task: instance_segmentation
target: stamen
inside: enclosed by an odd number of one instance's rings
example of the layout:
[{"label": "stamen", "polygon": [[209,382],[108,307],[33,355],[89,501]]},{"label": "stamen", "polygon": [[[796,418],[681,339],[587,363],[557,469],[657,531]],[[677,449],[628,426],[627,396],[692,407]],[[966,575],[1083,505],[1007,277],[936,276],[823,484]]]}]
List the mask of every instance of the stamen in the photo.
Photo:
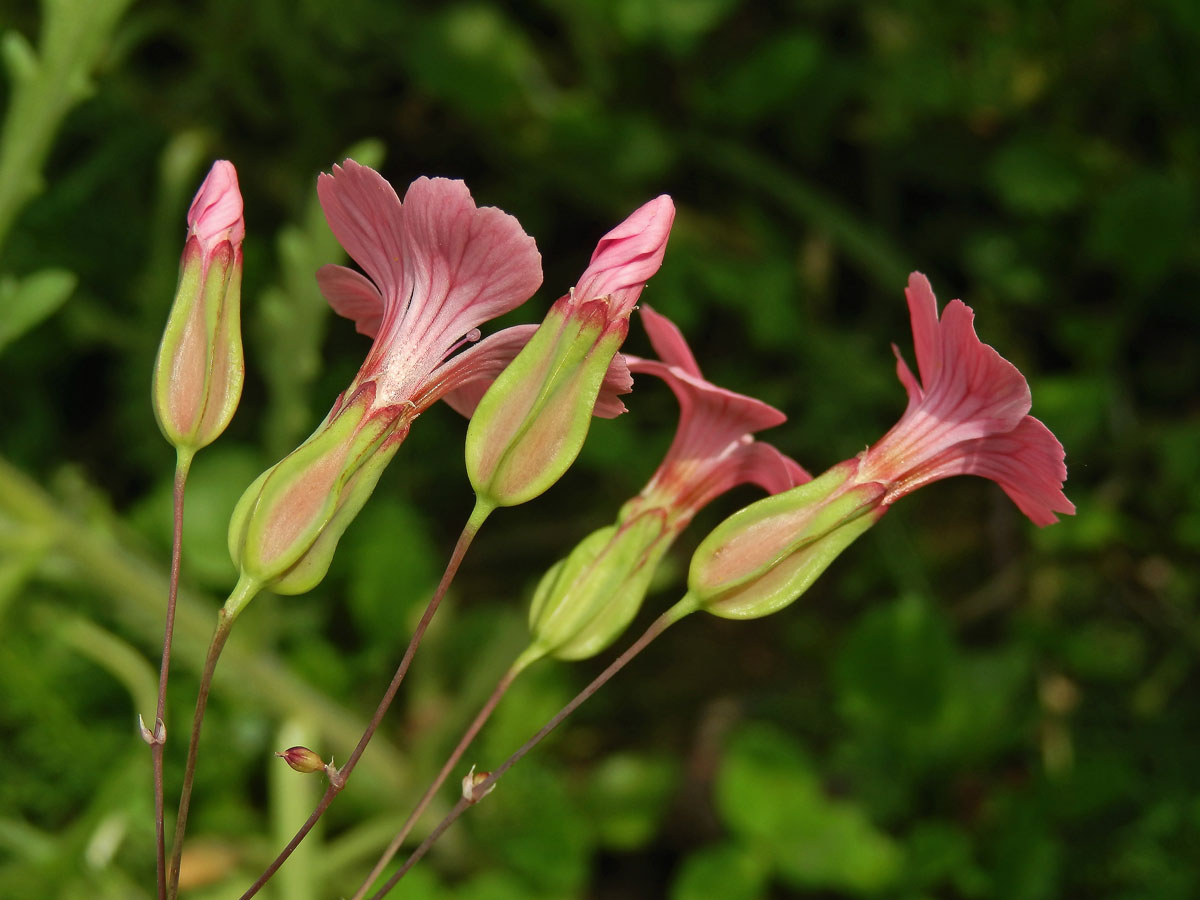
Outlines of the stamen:
[{"label": "stamen", "polygon": [[473,328],[449,349],[443,358],[447,358],[466,344],[470,343],[474,343],[480,340],[481,336],[481,332],[479,328]]}]

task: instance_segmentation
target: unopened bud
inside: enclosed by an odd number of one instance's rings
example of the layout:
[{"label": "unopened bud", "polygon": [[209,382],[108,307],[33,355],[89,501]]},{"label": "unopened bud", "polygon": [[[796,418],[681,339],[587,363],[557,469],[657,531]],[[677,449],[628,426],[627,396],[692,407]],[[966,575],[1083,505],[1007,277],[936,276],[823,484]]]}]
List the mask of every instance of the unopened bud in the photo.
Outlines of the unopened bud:
[{"label": "unopened bud", "polygon": [[325,771],[327,766],[316,753],[310,749],[302,746],[296,746],[280,752],[276,752],[276,756],[283,759],[293,770],[305,774],[312,774]]},{"label": "unopened bud", "polygon": [[609,297],[578,303],[566,296],[555,304],[529,342],[489,388],[470,421],[466,441],[466,463],[470,481],[481,501],[493,507],[513,506],[532,500],[553,485],[573,463],[585,440],[604,377],[629,328],[627,314],[610,322]]},{"label": "unopened bud", "polygon": [[240,322],[240,295],[244,225],[241,197],[233,164],[217,160],[193,201],[188,214],[189,233],[182,256],[177,293],[167,321],[153,373],[152,398],[155,415],[165,438],[182,451],[192,452],[214,441],[229,423],[240,399],[244,374]]},{"label": "unopened bud", "polygon": [[495,784],[490,785],[482,794],[477,794],[476,789],[491,776],[490,772],[484,771],[476,772],[474,764],[468,773],[462,780],[462,796],[469,803],[475,803],[494,790]]},{"label": "unopened bud", "polygon": [[536,497],[555,483],[575,460],[586,436],[604,377],[628,330],[628,319],[647,281],[660,268],[674,217],[674,204],[665,194],[641,206],[601,239],[576,287],[554,304],[534,336],[483,397],[468,428],[466,452],[468,474],[482,507],[516,506]]}]

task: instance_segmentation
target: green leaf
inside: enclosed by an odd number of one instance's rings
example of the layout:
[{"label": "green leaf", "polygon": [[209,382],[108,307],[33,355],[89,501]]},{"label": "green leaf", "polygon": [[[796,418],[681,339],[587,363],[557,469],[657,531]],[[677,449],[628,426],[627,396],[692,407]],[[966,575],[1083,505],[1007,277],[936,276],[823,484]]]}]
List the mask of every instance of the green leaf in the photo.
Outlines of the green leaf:
[{"label": "green leaf", "polygon": [[702,849],[685,860],[671,889],[670,900],[757,900],[765,895],[766,881],[769,868],[762,856],[737,843],[722,843]]},{"label": "green leaf", "polygon": [[618,0],[612,7],[620,29],[628,39],[634,41],[657,40],[675,53],[685,54],[691,51],[699,39],[715,28],[737,5],[736,0],[656,0],[649,2],[642,0]]},{"label": "green leaf", "polygon": [[518,880],[507,874],[496,872],[488,872],[473,879],[466,884],[455,888],[455,900],[532,900],[529,890]]},{"label": "green leaf", "polygon": [[388,897],[394,900],[442,900],[446,897],[446,893],[442,888],[431,868],[427,866],[418,866],[408,872],[395,888],[389,892]]},{"label": "green leaf", "polygon": [[1148,289],[1165,276],[1182,252],[1194,231],[1195,197],[1194,185],[1181,177],[1164,173],[1142,172],[1102,196],[1091,219],[1085,245],[1090,257],[1122,273],[1139,288]]},{"label": "green leaf", "polygon": [[548,80],[535,49],[522,30],[499,8],[481,3],[465,3],[447,9],[425,20],[406,51],[406,60],[418,82],[432,95],[440,98],[469,118],[481,122],[495,121],[537,107],[552,99],[548,92]]},{"label": "green leaf", "polygon": [[349,583],[347,601],[355,626],[365,635],[376,636],[397,633],[412,611],[427,602],[439,578],[441,550],[431,538],[428,520],[412,507],[398,502],[367,504],[353,527],[352,542],[348,542],[343,552],[348,558]]},{"label": "green leaf", "polygon": [[836,670],[840,710],[847,719],[861,727],[888,729],[894,727],[908,733],[928,728],[939,717],[956,656],[947,622],[919,598],[910,595],[896,603],[869,611],[854,629],[841,653]]},{"label": "green leaf", "polygon": [[589,784],[587,803],[591,820],[603,845],[618,849],[634,849],[645,845],[656,832],[679,780],[678,761],[666,756],[653,757],[630,754],[619,754],[610,757],[598,766]]},{"label": "green leaf", "polygon": [[736,833],[769,853],[778,877],[798,887],[828,887],[861,894],[875,893],[893,882],[898,873],[902,855],[892,839],[874,827],[861,807],[850,801],[827,798],[809,761],[789,737],[765,725],[750,725],[736,734],[729,746],[717,778],[717,803],[722,817]]},{"label": "green leaf", "polygon": [[0,39],[0,54],[3,58],[5,67],[14,83],[29,80],[37,74],[39,63],[34,50],[25,37],[17,31],[7,31]]},{"label": "green leaf", "polygon": [[472,822],[481,843],[495,858],[496,866],[505,865],[538,890],[556,896],[571,896],[581,891],[587,879],[592,843],[587,821],[569,799],[562,778],[538,764],[535,759],[526,758],[499,783],[495,792],[480,802],[474,810]]},{"label": "green leaf", "polygon": [[992,185],[1002,202],[1015,212],[1037,215],[1048,215],[1068,211],[1077,205],[1083,195],[1085,187],[1082,173],[1074,156],[1042,140],[1020,139],[1009,144],[996,155],[991,164],[989,174]]},{"label": "green leaf", "polygon": [[751,125],[765,121],[772,116],[785,115],[808,81],[815,76],[822,60],[821,44],[815,34],[805,31],[792,31],[763,44],[751,55],[742,58],[722,77],[713,79],[710,87],[702,83],[700,87],[705,112],[727,124]]},{"label": "green leaf", "polygon": [[[182,549],[184,580],[216,590],[226,590],[236,575],[228,550],[228,533],[230,517],[242,492],[263,468],[261,457],[244,446],[222,443],[198,453],[189,471],[185,500],[185,524]],[[134,508],[132,516],[135,525],[144,533],[153,537],[164,550],[169,550],[171,542],[173,499],[173,479],[169,474],[159,479],[153,492]]]},{"label": "green leaf", "polygon": [[65,302],[75,289],[77,279],[74,274],[61,269],[46,269],[20,279],[9,276],[0,281],[0,351],[54,313]]}]

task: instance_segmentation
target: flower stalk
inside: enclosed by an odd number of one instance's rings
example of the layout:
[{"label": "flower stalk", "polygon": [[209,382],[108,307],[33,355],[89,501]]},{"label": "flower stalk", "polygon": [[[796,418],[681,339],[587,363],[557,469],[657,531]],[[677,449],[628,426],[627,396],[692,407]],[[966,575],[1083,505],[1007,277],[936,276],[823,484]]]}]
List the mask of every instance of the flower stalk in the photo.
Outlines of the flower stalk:
[{"label": "flower stalk", "polygon": [[466,553],[486,518],[486,513],[480,515],[478,508],[472,515],[459,537],[439,584],[421,617],[392,679],[358,742],[344,765],[334,773],[330,772],[329,784],[314,810],[293,837],[253,884],[242,894],[240,900],[251,900],[291,855],[321,818],[345,785],[382,721],[395,697],[427,629],[456,574]]}]

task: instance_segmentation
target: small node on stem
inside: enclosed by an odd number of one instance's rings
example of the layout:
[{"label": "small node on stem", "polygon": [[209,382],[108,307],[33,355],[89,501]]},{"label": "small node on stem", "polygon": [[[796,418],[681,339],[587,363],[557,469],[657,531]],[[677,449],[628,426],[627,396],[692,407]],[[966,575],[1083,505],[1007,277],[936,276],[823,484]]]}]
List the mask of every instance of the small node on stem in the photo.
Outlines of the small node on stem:
[{"label": "small node on stem", "polygon": [[476,788],[484,782],[491,776],[490,772],[484,771],[476,772],[474,764],[462,781],[462,793],[463,799],[472,804],[476,803],[494,790],[495,784],[490,785],[482,794],[476,795]]},{"label": "small node on stem", "polygon": [[155,727],[153,732],[145,725],[143,717],[139,713],[138,718],[138,725],[142,738],[149,746],[162,745],[166,743],[166,731],[164,721],[160,718],[155,718]]}]

